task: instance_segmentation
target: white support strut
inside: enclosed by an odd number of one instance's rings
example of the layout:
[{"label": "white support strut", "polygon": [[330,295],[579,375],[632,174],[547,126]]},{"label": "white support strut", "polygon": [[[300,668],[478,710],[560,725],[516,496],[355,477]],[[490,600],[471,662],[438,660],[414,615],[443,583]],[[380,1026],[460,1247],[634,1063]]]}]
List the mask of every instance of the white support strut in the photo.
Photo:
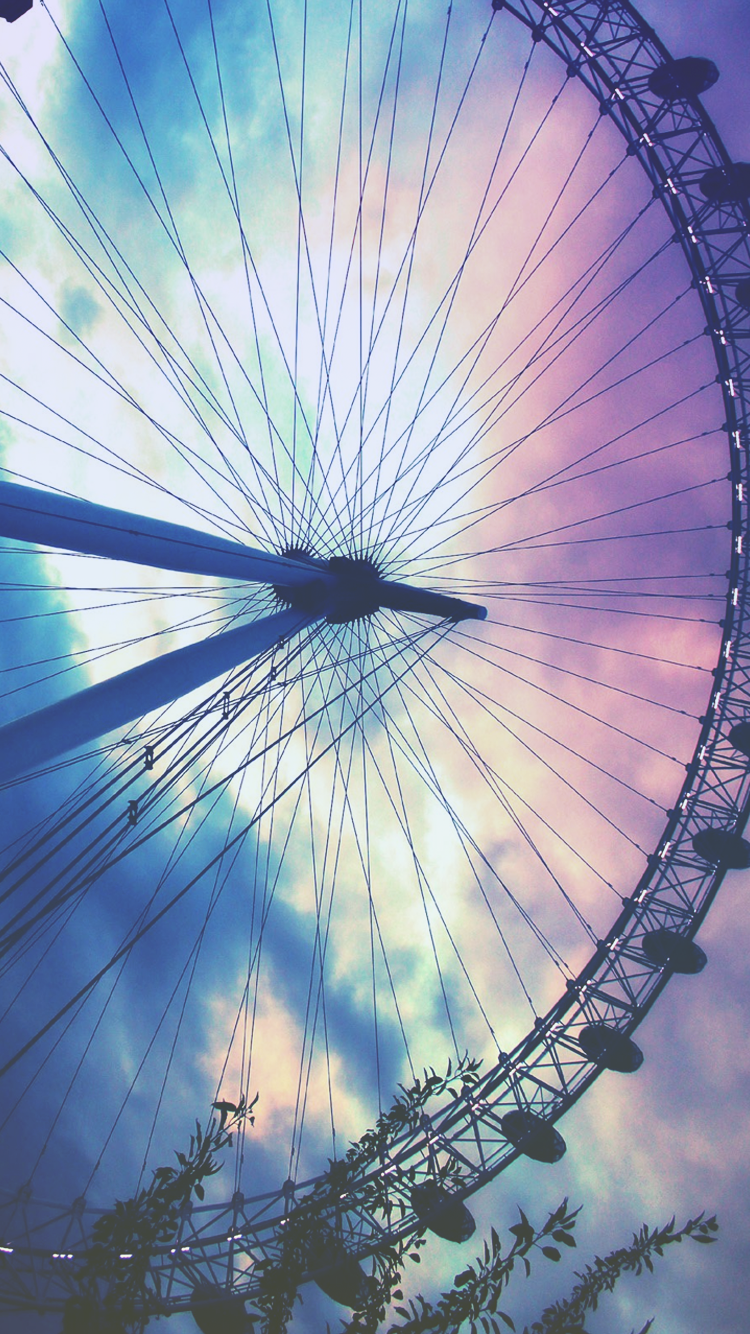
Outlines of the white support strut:
[{"label": "white support strut", "polygon": [[87,688],[0,727],[0,783],[11,780],[139,718],[204,685],[300,631],[325,616],[325,608],[310,614],[291,608],[168,653]]},{"label": "white support strut", "polygon": [[14,483],[0,482],[0,537],[184,573],[268,584],[279,591],[287,609],[146,662],[0,727],[0,782],[7,782],[162,707],[269,649],[273,644],[324,618],[336,624],[374,614],[380,608],[455,620],[485,619],[486,608],[426,589],[384,579],[370,562],[347,557],[299,559],[262,551],[175,524]]},{"label": "white support strut", "polygon": [[27,486],[0,481],[0,536],[37,544],[184,573],[292,587],[308,583],[314,577],[332,583],[326,561],[298,561],[273,552],[269,553],[191,528]]}]

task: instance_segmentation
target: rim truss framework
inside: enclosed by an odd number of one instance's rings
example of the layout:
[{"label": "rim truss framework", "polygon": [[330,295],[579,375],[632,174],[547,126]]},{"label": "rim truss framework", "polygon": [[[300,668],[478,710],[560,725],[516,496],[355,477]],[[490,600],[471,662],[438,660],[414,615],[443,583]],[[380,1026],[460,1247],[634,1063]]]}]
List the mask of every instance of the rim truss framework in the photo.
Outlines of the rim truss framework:
[{"label": "rim truss framework", "polygon": [[[673,225],[701,298],[724,399],[732,492],[731,553],[721,651],[697,749],[658,846],[632,896],[584,969],[533,1032],[478,1083],[396,1140],[341,1194],[324,1200],[319,1216],[335,1228],[349,1252],[362,1256],[420,1225],[397,1169],[413,1167],[417,1181],[451,1160],[461,1199],[487,1182],[520,1153],[502,1131],[501,1117],[517,1109],[555,1122],[595,1079],[601,1068],[585,1056],[577,1037],[583,1027],[599,1022],[631,1035],[663,988],[671,974],[644,956],[643,934],[665,927],[689,939],[696,933],[721,883],[725,867],[707,862],[693,848],[693,836],[708,827],[741,834],[750,813],[750,774],[747,758],[729,742],[730,729],[750,716],[750,574],[746,539],[750,488],[750,309],[737,300],[736,286],[750,278],[750,210],[746,201],[714,203],[701,192],[700,183],[708,169],[732,166],[711,122],[697,99],[666,101],[649,89],[649,76],[671,58],[654,33],[625,0],[494,1],[494,9],[506,9],[552,49],[596,98],[646,172]],[[279,1225],[318,1180],[286,1184],[275,1194],[186,1210],[175,1242],[154,1252],[151,1268],[162,1299],[152,1311],[187,1309],[195,1282],[207,1281],[250,1298],[256,1261],[282,1255]],[[59,1310],[75,1288],[76,1257],[86,1245],[87,1220],[99,1215],[79,1199],[67,1210],[48,1204],[41,1222],[36,1201],[32,1220],[27,1196],[15,1196],[0,1208],[0,1305]],[[367,1206],[368,1187],[384,1173],[393,1176],[394,1215],[377,1214]]]}]

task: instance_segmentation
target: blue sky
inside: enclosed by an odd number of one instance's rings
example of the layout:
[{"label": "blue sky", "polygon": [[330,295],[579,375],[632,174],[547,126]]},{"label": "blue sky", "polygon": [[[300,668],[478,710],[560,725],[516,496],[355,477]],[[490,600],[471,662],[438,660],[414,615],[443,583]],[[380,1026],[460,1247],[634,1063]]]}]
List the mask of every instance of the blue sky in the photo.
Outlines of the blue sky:
[{"label": "blue sky", "polygon": [[[593,135],[577,177],[580,204],[619,159],[587,100],[571,87],[456,288],[445,338],[432,314],[466,248],[467,214],[480,206],[509,94],[489,80],[466,103],[463,137],[435,181],[411,268],[406,260],[424,141],[424,93],[443,36],[428,5],[415,6],[403,59],[403,130],[389,155],[384,112],[369,167],[358,156],[351,83],[337,159],[343,72],[326,54],[345,49],[348,8],[311,27],[305,126],[300,123],[299,15],[290,6],[274,11],[285,104],[262,11],[215,4],[232,151],[227,148],[203,4],[174,5],[184,50],[215,137],[217,163],[163,8],[113,4],[107,8],[153,158],[149,156],[94,7],[61,6],[72,45],[109,117],[109,129],[52,39],[14,25],[7,35],[9,66],[96,217],[92,228],[15,110],[3,110],[2,139],[86,252],[75,252],[9,168],[3,176],[3,299],[13,305],[1,334],[3,475],[277,548],[302,543],[327,556],[365,534],[385,571],[496,599],[498,573],[516,592],[492,603],[489,638],[470,626],[455,653],[432,632],[405,646],[393,624],[334,632],[232,684],[246,731],[219,734],[224,682],[194,732],[208,748],[175,789],[196,808],[104,871],[84,873],[86,891],[59,934],[36,941],[7,985],[30,978],[6,1023],[10,1050],[114,952],[139,915],[195,879],[195,888],[103,983],[23,1093],[31,1062],[11,1075],[13,1169],[48,1198],[128,1193],[146,1152],[151,1167],[180,1142],[218,1089],[231,1097],[241,1080],[262,1095],[243,1180],[271,1184],[286,1175],[295,1108],[309,1071],[308,1115],[295,1172],[304,1175],[332,1154],[329,1098],[335,1105],[338,1149],[368,1125],[408,1069],[401,1024],[415,1065],[444,1063],[452,1048],[440,981],[449,990],[460,1043],[490,1058],[495,1037],[510,1047],[530,1025],[528,1005],[491,924],[487,903],[498,904],[504,937],[542,1013],[561,989],[548,953],[509,906],[509,884],[575,972],[591,943],[555,890],[562,878],[595,931],[604,933],[657,838],[694,738],[719,640],[712,600],[724,560],[724,457],[713,387],[682,408],[681,387],[710,381],[714,369],[699,337],[663,367],[564,417],[556,406],[604,355],[653,319],[620,369],[702,330],[700,311],[676,256],[669,255],[540,382],[480,428],[470,409],[497,391],[497,365],[523,339],[586,256],[616,233],[621,210],[649,197],[630,162],[507,312],[469,373],[470,353],[570,166],[574,125]],[[480,1230],[510,1219],[516,1201],[535,1217],[567,1195],[585,1205],[580,1251],[618,1244],[643,1220],[717,1210],[723,1229],[718,1248],[687,1247],[591,1321],[592,1329],[628,1329],[655,1312],[668,1334],[741,1329],[748,1092],[745,883],[730,873],[700,935],[710,965],[699,978],[675,978],[639,1032],[645,1066],[629,1079],[606,1073],[563,1121],[569,1154],[553,1169],[517,1163],[472,1204]],[[4,552],[4,718],[270,606],[268,597],[187,578],[52,553],[21,558],[15,544]],[[620,618],[584,582],[629,570],[612,547],[548,547],[559,526],[669,491],[676,473],[692,495],[659,503],[657,528],[685,522],[697,535],[637,541],[641,510],[622,520],[633,570],[671,579],[689,567],[705,600],[702,620]],[[642,11],[674,54],[707,54],[723,75],[704,100],[735,160],[749,160],[745,6],[647,3]],[[95,790],[83,764],[3,792],[7,841],[64,803],[71,783]],[[332,733],[373,698],[351,686],[362,654],[391,683],[383,657],[409,669],[403,688],[391,684],[386,725],[374,706],[364,740],[348,731],[336,762],[322,753]],[[455,57],[434,125],[438,142],[481,30],[470,8],[455,5]],[[607,445],[620,467],[542,491],[541,478],[621,428],[624,441]],[[119,848],[156,818],[153,778],[120,791],[117,819],[137,794],[141,825],[111,835]],[[625,272],[665,238],[654,209],[613,263]],[[461,1265],[448,1246],[432,1241],[420,1280],[440,1284]],[[560,575],[576,590],[564,607],[529,601],[532,581]],[[255,813],[314,759],[314,777],[270,818]],[[514,87],[526,49],[511,29],[495,58]],[[554,99],[561,75],[542,56],[529,112]],[[150,719],[150,730],[113,754],[136,767],[146,739],[164,747],[163,719]],[[362,230],[365,316],[359,328],[357,181],[366,172]],[[453,709],[507,785],[472,766]],[[625,462],[631,452],[696,435],[645,465]],[[294,1329],[314,1329],[330,1308],[311,1295]],[[377,5],[368,17],[372,45],[387,51],[386,11]],[[244,264],[229,190],[232,169],[250,260]],[[289,139],[304,137],[303,182],[290,171]],[[324,721],[282,740],[303,705]],[[359,341],[379,329],[361,393]],[[502,470],[484,471],[512,442],[534,437]],[[373,117],[381,85],[368,74],[361,101]],[[94,846],[89,825],[71,840],[76,854]],[[202,795],[218,774],[235,772],[213,798]],[[507,152],[519,154],[525,131],[513,125]],[[297,190],[305,201],[305,234],[297,228]],[[236,853],[215,863],[226,838],[236,838]],[[332,243],[330,197],[335,180],[338,214]],[[415,664],[429,643],[436,668]],[[469,822],[459,838],[445,812]],[[474,1001],[462,960],[490,1018]]]}]

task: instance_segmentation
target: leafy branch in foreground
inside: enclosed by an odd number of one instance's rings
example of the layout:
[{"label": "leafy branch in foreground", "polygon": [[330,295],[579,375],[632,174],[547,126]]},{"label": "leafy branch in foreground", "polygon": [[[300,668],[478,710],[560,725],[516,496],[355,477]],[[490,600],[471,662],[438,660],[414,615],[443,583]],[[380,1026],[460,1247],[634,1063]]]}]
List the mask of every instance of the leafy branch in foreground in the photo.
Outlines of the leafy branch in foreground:
[{"label": "leafy branch in foreground", "polygon": [[237,1105],[226,1102],[214,1104],[220,1119],[213,1118],[204,1131],[198,1121],[187,1153],[176,1151],[177,1166],[157,1167],[148,1186],[126,1201],[116,1201],[114,1208],[95,1220],[91,1230],[91,1243],[75,1276],[80,1296],[71,1299],[66,1308],[63,1331],[82,1329],[84,1321],[107,1332],[123,1330],[128,1324],[141,1330],[148,1322],[148,1307],[156,1294],[149,1284],[152,1249],[170,1241],[179,1229],[181,1219],[193,1193],[201,1201],[205,1196],[204,1180],[222,1170],[214,1155],[232,1144],[232,1133],[245,1122],[253,1125],[256,1098],[248,1105],[243,1096]]},{"label": "leafy branch in foreground", "polygon": [[[465,1325],[473,1332],[479,1320],[485,1330],[500,1331],[499,1319],[508,1329],[515,1330],[511,1315],[499,1309],[500,1297],[517,1267],[521,1264],[527,1278],[531,1272],[531,1254],[535,1251],[551,1261],[559,1261],[561,1253],[552,1241],[570,1248],[576,1245],[573,1234],[579,1209],[570,1212],[566,1198],[549,1216],[541,1228],[535,1228],[520,1209],[520,1221],[509,1229],[514,1239],[509,1251],[503,1255],[500,1238],[494,1228],[475,1264],[455,1276],[453,1289],[443,1293],[435,1306],[420,1294],[405,1306],[396,1307],[395,1313],[403,1322],[390,1327],[390,1334],[449,1334]],[[349,1325],[353,1333],[357,1325]]]},{"label": "leafy branch in foreground", "polygon": [[[500,1299],[514,1272],[522,1268],[526,1278],[530,1277],[532,1251],[555,1263],[561,1259],[561,1248],[576,1247],[574,1234],[579,1209],[570,1211],[565,1199],[540,1228],[536,1229],[520,1210],[520,1221],[509,1229],[514,1239],[511,1248],[504,1256],[498,1235],[493,1228],[489,1245],[485,1242],[482,1257],[454,1278],[454,1285],[435,1305],[419,1295],[394,1310],[401,1322],[391,1325],[387,1334],[476,1334],[501,1334],[501,1330],[517,1330],[513,1317],[499,1306]],[[667,1246],[680,1243],[684,1237],[708,1245],[717,1239],[718,1225],[715,1216],[705,1219],[702,1213],[678,1229],[673,1218],[664,1227],[651,1229],[645,1223],[633,1237],[632,1243],[595,1260],[575,1276],[579,1279],[570,1296],[547,1307],[539,1319],[524,1328],[524,1334],[587,1334],[583,1321],[587,1312],[596,1310],[602,1293],[613,1291],[619,1279],[628,1272],[637,1276],[654,1269],[654,1257],[663,1257]],[[378,1293],[376,1283],[369,1294],[369,1300],[344,1326],[341,1334],[370,1334],[381,1327],[376,1317],[378,1300],[392,1295],[396,1300],[403,1299],[400,1290]],[[648,1334],[654,1321],[649,1319],[639,1334]],[[381,1306],[380,1319],[386,1314]]]},{"label": "leafy branch in foreground", "polygon": [[[524,1330],[524,1334],[586,1334],[583,1323],[586,1312],[596,1310],[600,1295],[613,1290],[618,1280],[626,1273],[642,1275],[644,1268],[653,1273],[653,1256],[663,1257],[666,1246],[681,1243],[684,1237],[689,1237],[697,1243],[709,1244],[717,1240],[718,1225],[715,1215],[705,1220],[702,1213],[695,1218],[688,1220],[682,1228],[676,1230],[674,1217],[662,1228],[650,1229],[644,1223],[638,1232],[634,1234],[631,1246],[618,1249],[603,1258],[595,1257],[594,1262],[576,1276],[580,1281],[574,1288],[568,1299],[557,1302],[545,1309],[541,1317]],[[653,1321],[649,1321],[640,1334],[646,1334]]]},{"label": "leafy branch in foreground", "polygon": [[[420,1294],[406,1299],[402,1288],[404,1265],[419,1262],[428,1219],[416,1235],[398,1237],[379,1247],[367,1275],[356,1255],[350,1253],[336,1221],[343,1201],[345,1211],[363,1200],[390,1221],[392,1209],[404,1211],[404,1198],[414,1180],[413,1170],[394,1165],[395,1177],[367,1173],[373,1154],[383,1151],[394,1131],[419,1127],[427,1101],[446,1092],[454,1096],[477,1079],[477,1065],[467,1058],[441,1076],[431,1070],[411,1088],[402,1088],[393,1106],[316,1184],[285,1218],[278,1255],[256,1260],[254,1310],[246,1317],[261,1334],[285,1334],[303,1280],[312,1270],[322,1290],[353,1309],[340,1334],[378,1334],[395,1315],[387,1334],[500,1334],[517,1329],[512,1316],[499,1305],[513,1274],[531,1275],[532,1260],[560,1261],[562,1251],[577,1246],[574,1234],[579,1209],[569,1210],[567,1198],[536,1228],[520,1209],[520,1220],[508,1229],[513,1239],[506,1253],[494,1228],[475,1263],[456,1275],[452,1287],[433,1303]],[[198,1121],[187,1153],[176,1152],[177,1166],[156,1168],[149,1185],[99,1218],[92,1227],[91,1243],[75,1274],[76,1293],[66,1304],[63,1334],[141,1334],[160,1302],[159,1274],[150,1267],[154,1249],[172,1243],[193,1198],[204,1199],[204,1181],[221,1170],[215,1154],[232,1144],[232,1133],[244,1123],[253,1124],[256,1099],[213,1103],[218,1114],[203,1131]],[[596,1259],[581,1272],[570,1296],[548,1306],[523,1334],[585,1334],[584,1317],[624,1274],[653,1270],[653,1260],[685,1237],[704,1244],[716,1241],[717,1221],[700,1214],[677,1230],[674,1218],[662,1228],[640,1227],[631,1244]],[[437,1179],[460,1186],[461,1166],[450,1157],[432,1165]],[[648,1334],[653,1322],[649,1320],[639,1334]],[[243,1296],[233,1298],[243,1310]]]}]

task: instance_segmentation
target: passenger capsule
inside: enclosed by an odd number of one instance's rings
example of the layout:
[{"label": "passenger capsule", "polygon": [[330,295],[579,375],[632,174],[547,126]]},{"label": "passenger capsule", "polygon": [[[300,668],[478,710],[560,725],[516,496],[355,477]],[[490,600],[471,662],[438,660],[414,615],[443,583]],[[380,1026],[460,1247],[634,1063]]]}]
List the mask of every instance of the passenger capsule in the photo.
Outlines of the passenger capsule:
[{"label": "passenger capsule", "polygon": [[7,22],[14,22],[32,8],[33,0],[0,0],[0,17],[4,18]]},{"label": "passenger capsule", "polygon": [[707,200],[717,203],[738,203],[746,201],[750,196],[750,163],[738,162],[725,167],[719,166],[710,168],[704,173],[699,182],[700,190]]},{"label": "passenger capsule", "polygon": [[[729,739],[732,745],[750,759],[750,721],[744,721],[735,725],[729,732]],[[745,300],[750,311],[750,280],[745,280],[737,288],[737,298],[740,302],[740,288],[747,288]]]},{"label": "passenger capsule", "polygon": [[244,1300],[236,1295],[227,1296],[225,1289],[209,1284],[200,1284],[193,1289],[190,1311],[199,1330],[204,1334],[253,1334],[253,1324],[246,1312]]},{"label": "passenger capsule", "polygon": [[633,1040],[624,1034],[602,1023],[596,1023],[585,1027],[579,1033],[579,1042],[584,1054],[600,1068],[625,1073],[632,1073],[639,1069],[643,1062],[643,1053]]},{"label": "passenger capsule", "polygon": [[368,1280],[358,1260],[347,1252],[342,1241],[329,1229],[324,1229],[311,1243],[308,1248],[307,1260],[312,1269],[324,1271],[315,1276],[314,1282],[326,1295],[339,1304],[353,1308],[357,1306],[366,1292]]},{"label": "passenger capsule", "polygon": [[501,1126],[503,1133],[510,1142],[528,1157],[541,1162],[552,1163],[559,1161],[566,1152],[566,1144],[563,1138],[552,1125],[537,1115],[528,1111],[514,1110],[501,1117]]},{"label": "passenger capsule", "polygon": [[719,77],[719,71],[715,64],[708,59],[700,57],[685,57],[669,61],[655,69],[648,77],[648,86],[655,95],[668,102],[687,99],[699,96],[715,84]]},{"label": "passenger capsule", "polygon": [[707,962],[707,955],[695,942],[667,928],[659,928],[644,935],[642,943],[643,953],[649,961],[663,967],[667,967],[677,973],[693,975],[702,971]]},{"label": "passenger capsule", "polygon": [[411,1195],[411,1204],[418,1218],[423,1221],[432,1232],[444,1239],[457,1243],[464,1242],[472,1236],[476,1228],[475,1220],[462,1201],[452,1198],[449,1192],[436,1182],[429,1180],[414,1186]]},{"label": "passenger capsule", "polygon": [[725,830],[710,828],[701,831],[694,836],[692,843],[695,852],[706,861],[721,866],[725,869],[747,869],[750,865],[750,844],[738,834]]}]

